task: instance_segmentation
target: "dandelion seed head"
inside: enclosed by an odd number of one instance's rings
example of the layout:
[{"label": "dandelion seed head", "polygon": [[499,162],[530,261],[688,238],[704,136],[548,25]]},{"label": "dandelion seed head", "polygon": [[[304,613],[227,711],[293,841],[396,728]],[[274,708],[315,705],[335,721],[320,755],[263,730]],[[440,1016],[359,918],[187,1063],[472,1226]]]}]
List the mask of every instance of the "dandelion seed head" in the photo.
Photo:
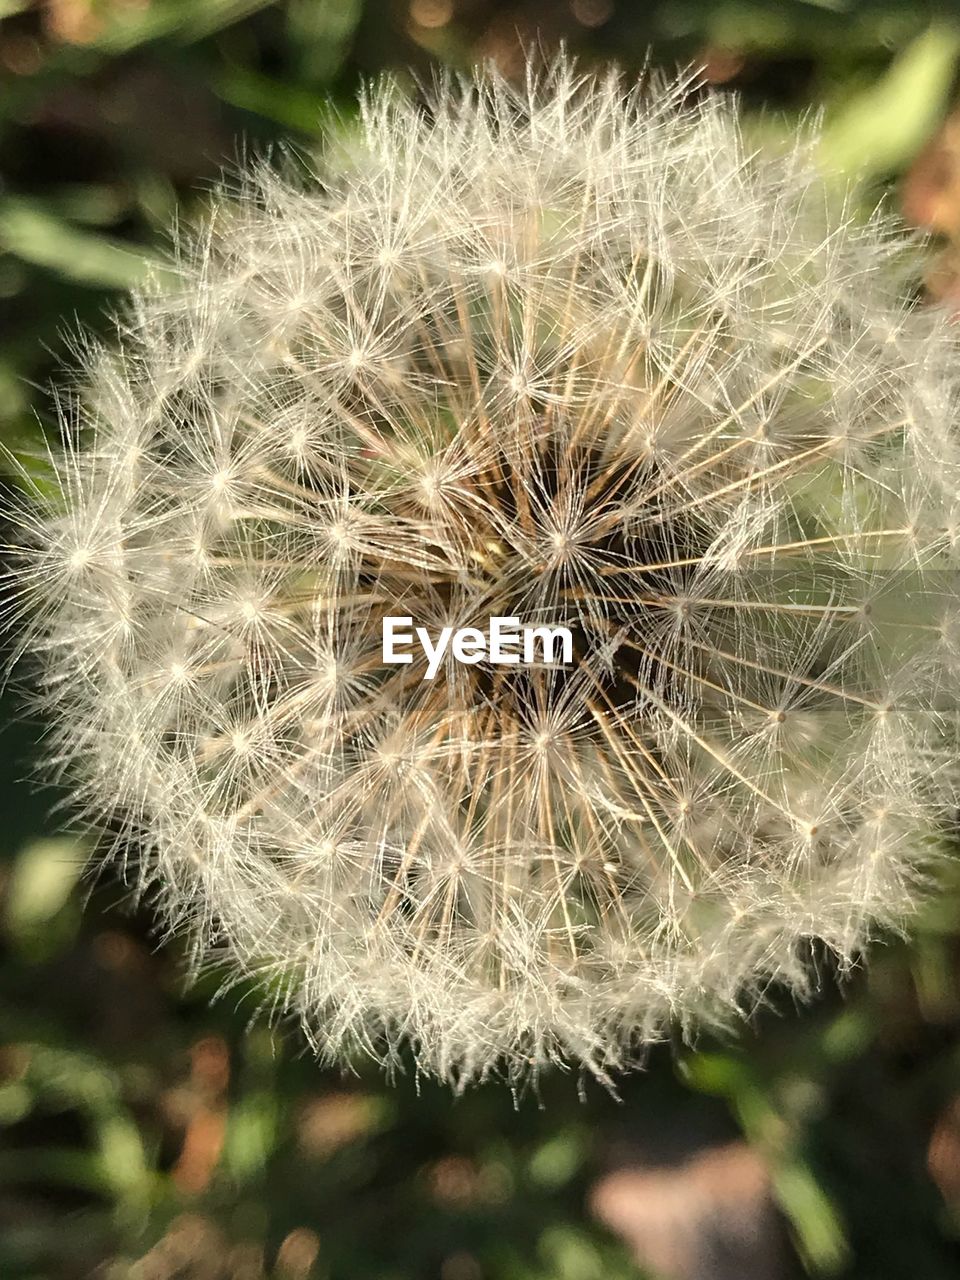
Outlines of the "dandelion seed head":
[{"label": "dandelion seed head", "polygon": [[[215,957],[239,977],[264,976],[325,1061],[363,1053],[394,1067],[408,1041],[420,1069],[460,1084],[499,1071],[514,1081],[566,1057],[605,1079],[674,1021],[687,1032],[749,1009],[774,980],[807,991],[804,946],[817,936],[849,966],[876,927],[899,926],[914,905],[956,794],[960,605],[957,596],[960,377],[947,321],[909,300],[910,242],[885,213],[861,223],[816,177],[808,135],[778,156],[748,153],[731,102],[656,80],[628,90],[616,75],[586,76],[564,59],[518,88],[493,71],[438,83],[425,108],[387,79],[363,96],[359,129],[305,179],[255,165],[193,236],[178,232],[175,280],[131,298],[115,349],[86,346],[77,396],[63,399],[63,448],[51,459],[57,480],[21,505],[15,612],[38,659],[51,762],[70,783],[83,817],[116,833],[112,851],[203,965]],[[385,615],[428,627],[482,627],[494,615],[571,630],[570,665],[443,662],[427,681],[424,656],[388,667],[380,649]]]}]

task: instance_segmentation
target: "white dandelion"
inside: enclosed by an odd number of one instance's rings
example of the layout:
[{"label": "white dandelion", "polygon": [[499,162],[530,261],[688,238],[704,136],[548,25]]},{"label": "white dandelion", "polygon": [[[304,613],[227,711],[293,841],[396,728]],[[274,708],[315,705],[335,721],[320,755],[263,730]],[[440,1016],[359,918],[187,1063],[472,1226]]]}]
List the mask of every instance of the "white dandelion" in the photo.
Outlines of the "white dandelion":
[{"label": "white dandelion", "polygon": [[[563,60],[518,90],[490,69],[468,82],[445,80],[418,106],[387,80],[363,97],[359,122],[307,179],[260,166],[217,196],[202,233],[178,238],[177,280],[136,295],[110,348],[88,344],[55,472],[20,508],[15,610],[28,648],[39,656],[49,746],[82,810],[197,955],[268,983],[271,1000],[296,1013],[324,1061],[363,1052],[391,1065],[409,1042],[420,1069],[461,1083],[500,1069],[511,1079],[563,1058],[605,1077],[675,1022],[688,1029],[748,1007],[772,980],[806,990],[805,947],[817,938],[848,964],[876,926],[898,926],[916,899],[953,798],[960,611],[953,585],[960,518],[957,356],[944,318],[909,301],[909,242],[884,214],[863,223],[829,197],[813,169],[809,136],[784,156],[750,155],[730,102],[661,83],[626,91],[617,75],[584,76]],[[484,627],[496,616],[569,631],[569,663],[441,662],[432,680],[416,646],[405,664],[385,664],[381,628],[389,615],[426,629]]]}]

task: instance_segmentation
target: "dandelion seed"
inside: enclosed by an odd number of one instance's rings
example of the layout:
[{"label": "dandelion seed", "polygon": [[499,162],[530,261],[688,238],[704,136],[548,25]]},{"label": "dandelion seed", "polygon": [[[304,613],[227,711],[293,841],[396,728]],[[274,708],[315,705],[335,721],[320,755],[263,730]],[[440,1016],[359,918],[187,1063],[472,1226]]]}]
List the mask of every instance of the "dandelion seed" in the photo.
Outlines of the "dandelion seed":
[{"label": "dandelion seed", "polygon": [[[748,1007],[774,978],[804,990],[803,944],[816,935],[849,963],[876,925],[898,925],[913,905],[955,790],[960,608],[955,589],[960,451],[956,346],[944,319],[907,301],[908,241],[883,214],[861,225],[825,197],[805,138],[782,157],[748,155],[730,102],[655,82],[626,92],[617,76],[588,77],[564,60],[516,90],[492,70],[467,83],[442,80],[425,110],[386,81],[363,98],[360,130],[311,185],[260,167],[218,200],[216,219],[178,250],[179,284],[144,290],[130,304],[118,353],[89,346],[77,406],[65,409],[58,491],[37,492],[19,511],[15,610],[40,661],[51,752],[91,822],[112,820],[118,855],[194,949],[271,983],[326,1061],[359,1051],[395,1065],[401,1041],[412,1042],[419,1068],[460,1083],[501,1069],[512,1080],[567,1056],[605,1078],[676,1018],[688,1029]],[[571,664],[446,663],[427,681],[424,656],[386,667],[380,648],[384,617],[414,618],[432,634],[504,617],[572,633]]]}]

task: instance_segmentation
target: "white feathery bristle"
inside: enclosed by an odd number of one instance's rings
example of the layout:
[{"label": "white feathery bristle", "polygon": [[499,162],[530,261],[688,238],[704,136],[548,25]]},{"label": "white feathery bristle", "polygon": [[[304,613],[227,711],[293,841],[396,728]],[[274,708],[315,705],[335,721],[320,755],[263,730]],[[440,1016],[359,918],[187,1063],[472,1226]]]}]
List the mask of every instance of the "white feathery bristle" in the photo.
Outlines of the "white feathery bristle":
[{"label": "white feathery bristle", "polygon": [[[567,1057],[605,1078],[674,1020],[689,1029],[747,1007],[772,980],[805,990],[804,947],[817,938],[850,963],[876,925],[898,926],[917,898],[955,794],[960,611],[954,586],[960,527],[960,450],[956,345],[943,317],[909,300],[910,242],[884,213],[860,223],[814,173],[810,135],[782,156],[749,154],[731,102],[658,81],[626,91],[617,75],[585,76],[563,59],[519,89],[490,69],[468,82],[442,80],[419,106],[387,80],[365,94],[359,121],[308,179],[257,166],[219,194],[200,234],[178,233],[176,283],[145,289],[130,302],[112,349],[88,346],[54,463],[57,479],[20,506],[15,615],[42,667],[41,705],[53,728],[46,742],[89,821],[116,834],[110,846],[195,949],[243,977],[262,975],[326,1061],[361,1052],[392,1064],[409,1041],[420,1069],[461,1083],[499,1069],[511,1079]],[[383,664],[383,616],[408,615],[433,632],[505,615],[571,629],[576,651],[569,666],[444,665],[427,681],[423,662]]]}]

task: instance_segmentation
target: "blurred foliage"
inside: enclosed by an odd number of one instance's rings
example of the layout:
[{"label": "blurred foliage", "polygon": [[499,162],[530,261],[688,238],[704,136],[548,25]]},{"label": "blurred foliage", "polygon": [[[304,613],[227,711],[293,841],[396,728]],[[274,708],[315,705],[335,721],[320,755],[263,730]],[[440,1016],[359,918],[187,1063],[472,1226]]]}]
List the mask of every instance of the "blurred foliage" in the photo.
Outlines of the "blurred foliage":
[{"label": "blurred foliage", "polygon": [[[392,1086],[361,1066],[345,1077],[318,1070],[293,1028],[263,1029],[253,992],[235,992],[215,1003],[216,974],[184,993],[177,947],[152,937],[149,904],[126,910],[121,886],[82,880],[83,847],[57,832],[49,795],[24,785],[43,725],[15,719],[7,696],[0,758],[0,1275],[36,1280],[381,1278],[385,1280],[627,1280],[644,1258],[653,1274],[692,1280],[809,1276],[942,1280],[960,1275],[960,882],[943,884],[909,944],[889,941],[841,996],[824,957],[820,998],[799,1012],[771,993],[772,1008],[737,1038],[653,1052],[646,1071],[623,1082],[622,1102],[560,1072],[519,1101],[493,1082],[460,1099],[408,1077]],[[864,175],[868,200],[887,189],[914,220],[946,236],[929,292],[952,300],[960,222],[960,128],[952,111],[960,52],[960,8],[952,4],[902,4],[887,0],[514,0],[44,0],[0,0],[0,442],[15,455],[30,451],[53,421],[45,386],[77,322],[99,328],[124,289],[159,259],[175,207],[190,215],[208,182],[245,148],[262,151],[287,139],[307,148],[320,144],[331,111],[348,115],[359,79],[389,65],[423,74],[435,60],[461,67],[484,55],[515,69],[525,43],[547,51],[563,40],[589,60],[616,59],[630,75],[645,64],[701,61],[707,81],[741,92],[758,136],[784,133],[798,117],[823,108],[823,167]]]}]

